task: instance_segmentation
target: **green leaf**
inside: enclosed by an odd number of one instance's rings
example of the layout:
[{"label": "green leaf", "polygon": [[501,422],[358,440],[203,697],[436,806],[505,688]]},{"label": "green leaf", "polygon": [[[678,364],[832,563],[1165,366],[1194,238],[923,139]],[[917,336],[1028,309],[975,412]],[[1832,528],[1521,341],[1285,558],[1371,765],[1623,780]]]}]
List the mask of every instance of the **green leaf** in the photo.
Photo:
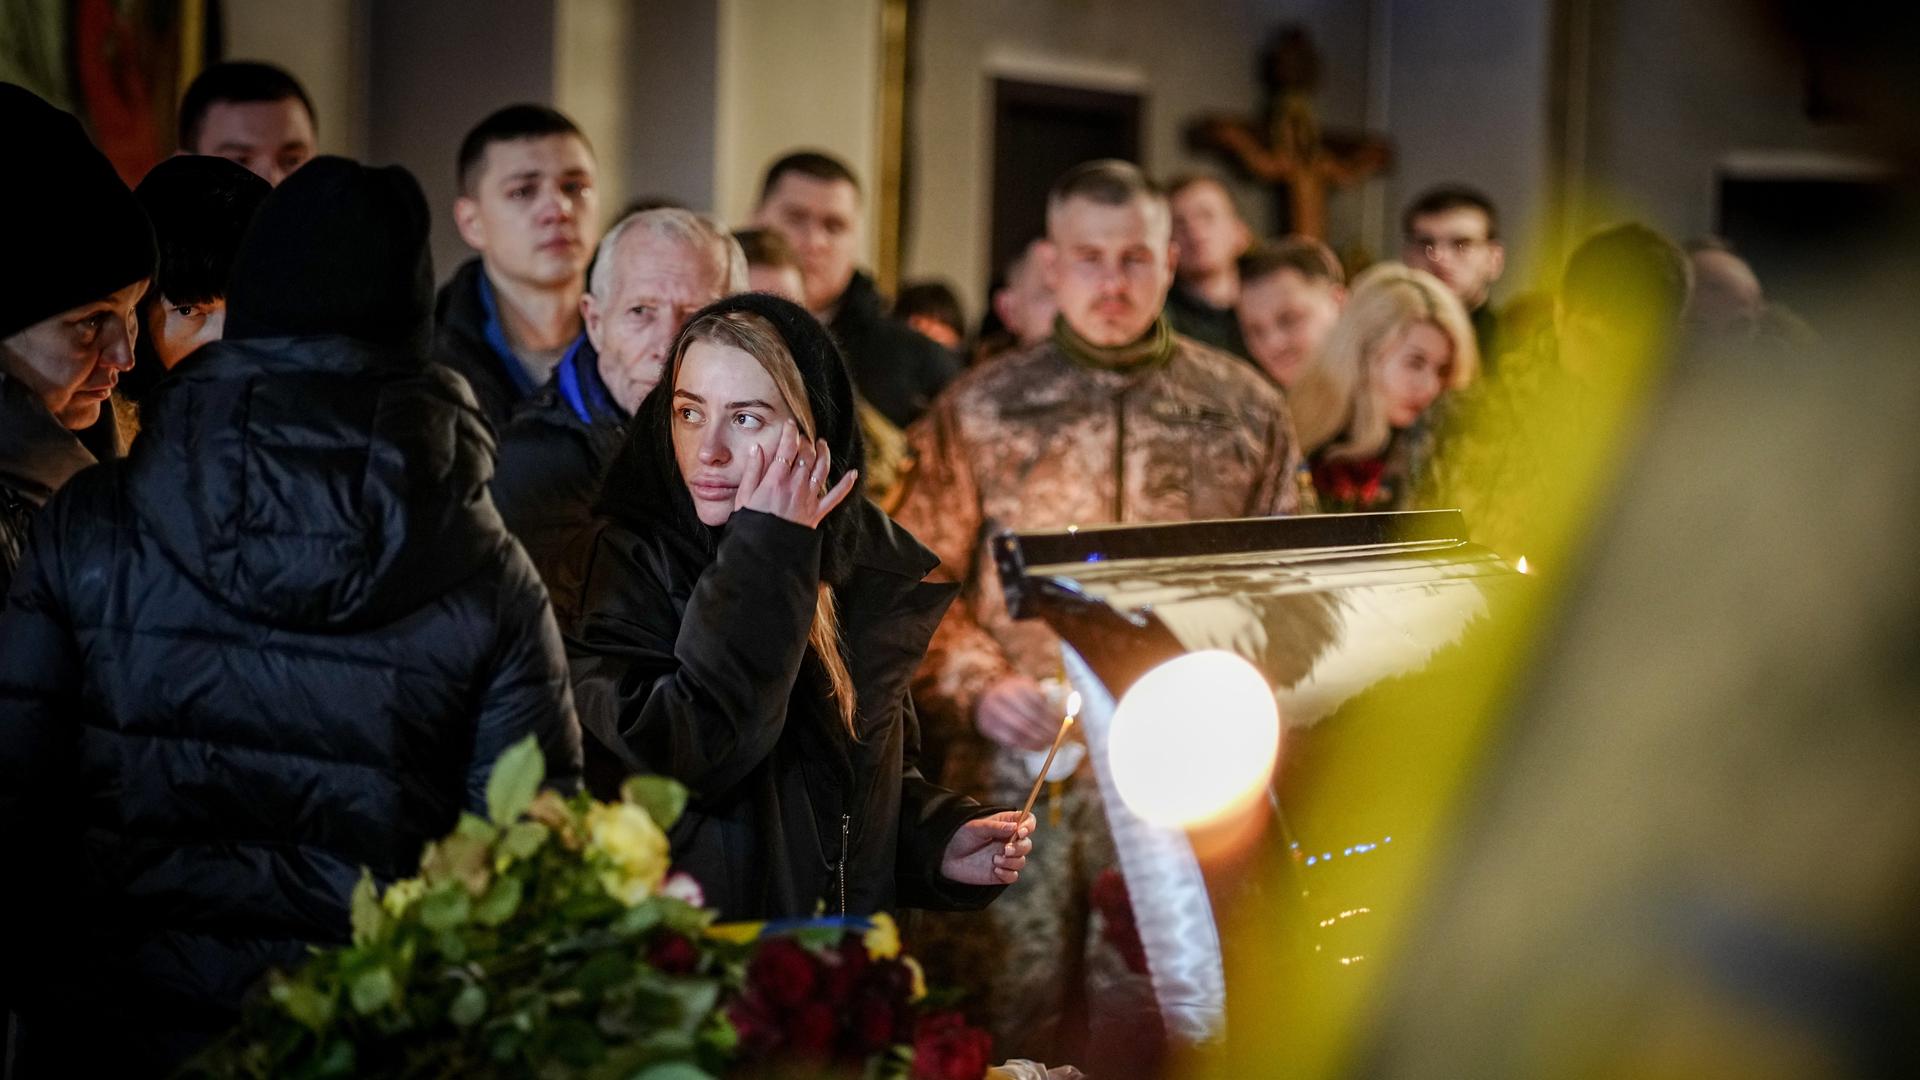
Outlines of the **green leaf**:
[{"label": "green leaf", "polygon": [[663,922],[666,927],[684,935],[698,938],[716,916],[716,912],[696,907],[679,900],[668,897],[659,897],[655,899],[660,908]]},{"label": "green leaf", "polygon": [[455,1025],[463,1028],[470,1027],[481,1020],[485,1014],[488,1002],[486,992],[477,983],[467,983],[449,1004],[448,1018]]},{"label": "green leaf", "polygon": [[699,1042],[724,1059],[731,1059],[737,1050],[740,1041],[737,1029],[724,1012],[716,1012],[709,1015],[708,1022],[699,1031]]},{"label": "green leaf", "polygon": [[611,927],[615,933],[627,938],[631,938],[650,931],[661,923],[663,916],[660,905],[655,898],[650,898],[634,906],[626,909],[616,918]]},{"label": "green leaf", "polygon": [[509,876],[496,879],[485,895],[473,909],[473,919],[483,926],[494,927],[500,926],[513,916],[521,901],[523,893],[522,882],[517,878]]},{"label": "green leaf", "polygon": [[634,1074],[631,1080],[715,1080],[711,1074],[688,1062],[662,1062],[649,1066]]},{"label": "green leaf", "polygon": [[571,980],[573,986],[590,998],[602,997],[611,988],[627,980],[633,974],[633,963],[626,955],[617,951],[601,952],[585,962]]},{"label": "green leaf", "polygon": [[393,1003],[397,990],[397,985],[391,971],[385,965],[367,971],[355,977],[349,985],[349,998],[356,1012],[366,1016]]},{"label": "green leaf", "polygon": [[682,978],[672,980],[667,989],[676,1000],[680,1009],[680,1029],[689,1034],[693,1033],[713,1011],[720,994],[720,984],[715,980]]},{"label": "green leaf", "polygon": [[531,804],[544,778],[544,758],[534,737],[529,735],[506,750],[496,762],[489,779],[486,792],[488,813],[493,822],[503,827],[516,822]]},{"label": "green leaf", "polygon": [[317,1034],[323,1032],[333,1020],[334,1006],[331,997],[306,984],[276,975],[269,991],[271,998],[294,1020]]},{"label": "green leaf", "polygon": [[341,1038],[330,1042],[324,1051],[312,1063],[306,1071],[306,1075],[318,1078],[355,1076],[356,1070],[355,1050],[351,1039]]},{"label": "green leaf", "polygon": [[688,792],[685,786],[669,778],[657,776],[635,776],[624,782],[621,790],[624,801],[643,808],[662,831],[670,830],[679,819],[688,801]]},{"label": "green leaf", "polygon": [[465,924],[471,915],[471,901],[469,895],[455,882],[436,887],[420,903],[420,917],[422,926],[429,931],[438,933],[455,929]]},{"label": "green leaf", "polygon": [[590,1023],[578,1017],[561,1017],[551,1022],[545,1041],[556,1056],[563,1062],[578,1068],[589,1068],[604,1059],[607,1051],[605,1042]]},{"label": "green leaf", "polygon": [[469,950],[466,940],[457,931],[447,931],[437,935],[435,946],[442,958],[451,963],[460,963],[466,960]]},{"label": "green leaf", "polygon": [[491,845],[500,834],[500,830],[486,820],[468,812],[463,812],[457,823],[454,835],[472,840],[484,845]]},{"label": "green leaf", "polygon": [[546,826],[534,821],[522,821],[514,824],[507,829],[501,842],[500,850],[515,861],[528,859],[539,852],[551,833]]},{"label": "green leaf", "polygon": [[380,901],[379,892],[370,872],[364,868],[362,874],[352,894],[350,910],[352,931],[352,939],[355,944],[366,944],[379,938],[386,928],[388,919]]}]

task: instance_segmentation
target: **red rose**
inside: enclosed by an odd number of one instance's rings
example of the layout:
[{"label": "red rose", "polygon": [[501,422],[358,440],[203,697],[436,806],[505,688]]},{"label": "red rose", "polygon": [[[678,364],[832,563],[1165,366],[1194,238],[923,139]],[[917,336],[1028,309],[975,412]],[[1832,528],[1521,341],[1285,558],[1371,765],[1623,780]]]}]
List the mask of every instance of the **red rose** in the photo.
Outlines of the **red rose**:
[{"label": "red rose", "polygon": [[1101,873],[1090,887],[1089,897],[1092,908],[1103,917],[1103,938],[1118,951],[1131,972],[1142,975],[1147,974],[1147,960],[1124,880],[1117,870],[1109,868]]},{"label": "red rose", "polygon": [[982,1080],[988,1067],[992,1038],[984,1031],[969,1027],[958,1013],[948,1012],[922,1017],[915,1028],[913,1080]]},{"label": "red rose", "polygon": [[822,971],[820,995],[830,1002],[840,1005],[849,1000],[869,969],[870,960],[864,943],[859,936],[849,935],[834,952]]},{"label": "red rose", "polygon": [[736,1031],[743,1056],[749,1060],[764,1059],[777,1048],[783,1036],[781,1025],[763,1000],[755,995],[750,994],[733,1002],[727,1009],[727,1016]]},{"label": "red rose", "polygon": [[699,950],[683,935],[672,933],[663,933],[655,937],[649,946],[647,957],[649,965],[664,973],[672,975],[684,975],[695,971],[700,959]]},{"label": "red rose", "polygon": [[895,958],[872,963],[868,968],[862,986],[865,991],[882,995],[891,1001],[904,1004],[911,998],[914,982],[912,974],[905,964]]},{"label": "red rose", "polygon": [[783,1009],[793,1010],[812,996],[816,980],[816,960],[807,950],[789,939],[775,938],[761,944],[749,964],[747,975],[748,987],[764,995],[773,1004]]},{"label": "red rose", "polygon": [[867,992],[854,1001],[849,1012],[852,1041],[857,1052],[863,1055],[870,1055],[885,1050],[894,1043],[897,1024],[897,1007],[895,1002],[882,995]]},{"label": "red rose", "polygon": [[838,1026],[834,1010],[823,1001],[813,1001],[802,1006],[789,1017],[785,1032],[787,1049],[797,1056],[812,1058],[826,1058],[832,1051]]}]

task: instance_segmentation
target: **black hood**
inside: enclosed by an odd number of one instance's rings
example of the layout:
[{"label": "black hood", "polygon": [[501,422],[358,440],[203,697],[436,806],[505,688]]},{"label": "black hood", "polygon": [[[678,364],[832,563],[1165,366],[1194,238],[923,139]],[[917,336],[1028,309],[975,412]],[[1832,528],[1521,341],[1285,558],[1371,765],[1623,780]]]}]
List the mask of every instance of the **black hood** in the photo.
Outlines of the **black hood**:
[{"label": "black hood", "polygon": [[229,607],[256,621],[302,630],[344,630],[383,624],[437,597],[493,559],[507,538],[487,491],[495,448],[493,436],[460,377],[407,351],[336,336],[214,342],[190,355],[152,394],[128,465],[129,495],[138,518],[180,570]]},{"label": "black hood", "polygon": [[[702,566],[711,559],[723,530],[701,524],[678,469],[672,445],[672,387],[674,375],[671,365],[656,388],[640,405],[622,447],[608,469],[595,511],[636,532],[663,535]],[[826,328],[802,307],[766,293],[749,293],[723,299],[692,315],[686,325],[691,329],[707,316],[741,311],[761,316],[771,324],[794,357],[802,377],[817,427],[816,436],[826,441],[832,457],[829,488],[864,461],[864,447],[854,409],[854,391],[845,360]],[[831,511],[820,527],[824,533],[822,578],[832,585],[844,584],[863,552],[862,498],[857,492]],[[678,355],[686,334],[685,330],[669,355]]]},{"label": "black hood", "polygon": [[232,265],[224,337],[228,340],[333,335],[342,335],[377,345],[402,346],[423,357],[431,344],[433,297],[428,207],[417,181],[401,166],[369,167],[341,157],[322,156],[305,163],[267,197],[253,218]]}]

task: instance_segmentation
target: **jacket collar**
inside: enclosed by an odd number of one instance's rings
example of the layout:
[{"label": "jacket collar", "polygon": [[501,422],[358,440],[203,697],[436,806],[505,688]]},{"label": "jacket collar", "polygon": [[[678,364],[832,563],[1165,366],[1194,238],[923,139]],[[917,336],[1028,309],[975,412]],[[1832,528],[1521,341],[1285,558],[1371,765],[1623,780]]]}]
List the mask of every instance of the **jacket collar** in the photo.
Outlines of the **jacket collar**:
[{"label": "jacket collar", "polygon": [[613,397],[599,373],[597,363],[598,353],[583,332],[575,341],[556,368],[554,378],[555,386],[567,408],[580,423],[588,427],[604,424],[623,425],[631,418]]},{"label": "jacket collar", "polygon": [[0,481],[37,505],[42,504],[76,473],[97,462],[75,435],[62,426],[34,393],[19,380],[0,374]]}]

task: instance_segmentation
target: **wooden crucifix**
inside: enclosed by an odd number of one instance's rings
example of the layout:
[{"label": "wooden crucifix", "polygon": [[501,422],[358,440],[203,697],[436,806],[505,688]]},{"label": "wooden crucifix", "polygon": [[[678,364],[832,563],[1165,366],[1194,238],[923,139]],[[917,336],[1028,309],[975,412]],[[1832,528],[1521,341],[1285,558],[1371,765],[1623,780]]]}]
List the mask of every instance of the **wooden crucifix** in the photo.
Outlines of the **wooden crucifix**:
[{"label": "wooden crucifix", "polygon": [[1254,124],[1240,117],[1218,115],[1203,117],[1189,126],[1188,137],[1192,146],[1221,152],[1253,178],[1278,186],[1277,209],[1282,213],[1276,232],[1293,232],[1325,240],[1327,200],[1332,190],[1354,186],[1386,168],[1392,155],[1387,141],[1357,133],[1322,133],[1310,99],[1319,82],[1320,57],[1303,27],[1282,27],[1262,59],[1269,97],[1264,137]]}]

